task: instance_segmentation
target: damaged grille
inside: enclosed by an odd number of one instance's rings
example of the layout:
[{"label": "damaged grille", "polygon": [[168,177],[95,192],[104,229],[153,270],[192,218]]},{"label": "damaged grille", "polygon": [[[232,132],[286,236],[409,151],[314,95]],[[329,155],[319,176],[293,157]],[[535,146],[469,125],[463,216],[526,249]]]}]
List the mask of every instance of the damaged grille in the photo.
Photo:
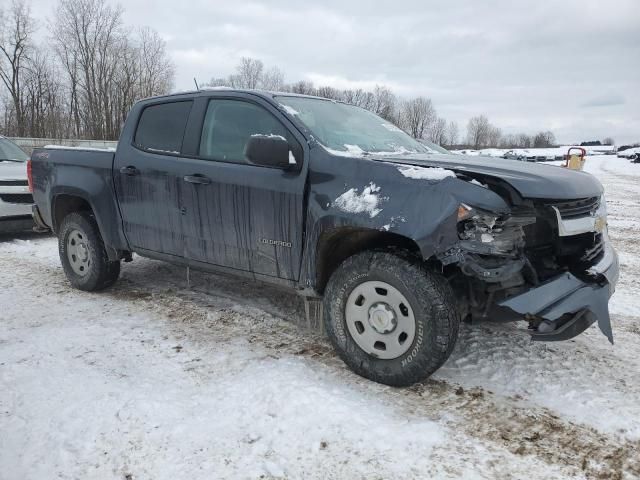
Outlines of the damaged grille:
[{"label": "damaged grille", "polygon": [[0,200],[6,203],[19,204],[32,204],[34,203],[32,194],[0,194]]},{"label": "damaged grille", "polygon": [[579,217],[591,214],[597,210],[600,204],[600,197],[590,197],[576,200],[559,200],[545,201],[544,205],[548,207],[556,207],[560,213],[561,217],[564,219]]}]

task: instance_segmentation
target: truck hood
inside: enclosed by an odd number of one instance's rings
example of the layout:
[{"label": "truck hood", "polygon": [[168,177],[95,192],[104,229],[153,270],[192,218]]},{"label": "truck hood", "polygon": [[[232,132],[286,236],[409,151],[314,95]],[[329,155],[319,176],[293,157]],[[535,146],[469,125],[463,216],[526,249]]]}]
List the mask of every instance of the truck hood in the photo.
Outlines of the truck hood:
[{"label": "truck hood", "polygon": [[27,180],[26,163],[27,162],[0,161],[0,181],[5,180]]},{"label": "truck hood", "polygon": [[600,196],[603,192],[603,188],[599,181],[589,173],[576,171],[555,166],[484,156],[471,156],[436,154],[414,154],[405,156],[375,156],[374,159],[395,163],[419,166],[428,166],[444,168],[463,174],[474,174],[493,177],[506,181],[525,198],[556,199],[574,199]]}]

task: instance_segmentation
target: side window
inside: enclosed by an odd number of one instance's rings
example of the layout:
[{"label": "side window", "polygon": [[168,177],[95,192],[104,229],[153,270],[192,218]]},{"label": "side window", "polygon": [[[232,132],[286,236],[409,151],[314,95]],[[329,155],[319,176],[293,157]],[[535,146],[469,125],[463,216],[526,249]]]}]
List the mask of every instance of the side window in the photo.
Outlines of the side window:
[{"label": "side window", "polygon": [[142,113],[137,128],[134,140],[134,144],[139,148],[154,153],[163,153],[180,154],[185,130],[192,103],[192,101],[181,101],[147,106]]},{"label": "side window", "polygon": [[283,136],[288,141],[293,154],[297,160],[301,162],[301,148],[293,135],[269,112],[260,106],[247,102],[235,100],[214,100],[209,102],[203,125],[199,151],[199,156],[216,160],[237,163],[248,163],[244,154],[246,144],[252,135],[261,134],[269,135],[270,134]]}]

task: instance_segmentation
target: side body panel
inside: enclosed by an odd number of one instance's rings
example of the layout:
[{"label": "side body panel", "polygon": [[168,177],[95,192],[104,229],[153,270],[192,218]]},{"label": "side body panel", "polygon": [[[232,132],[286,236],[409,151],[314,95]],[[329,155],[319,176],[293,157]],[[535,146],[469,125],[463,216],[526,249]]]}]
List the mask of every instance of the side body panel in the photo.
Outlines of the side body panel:
[{"label": "side body panel", "polygon": [[91,206],[106,245],[116,250],[128,250],[128,245],[122,232],[119,212],[111,173],[114,156],[112,152],[54,149],[35,149],[32,155],[32,174],[34,186],[34,199],[45,222],[54,229],[58,228],[54,221],[53,214],[57,200],[66,195],[82,198]]},{"label": "side body panel", "polygon": [[220,92],[196,99],[195,116],[190,122],[183,155],[193,157],[182,159],[189,175],[205,177],[209,183],[203,184],[184,183],[183,199],[187,212],[183,219],[187,257],[193,265],[207,264],[289,280],[297,280],[299,275],[303,241],[306,178],[308,161],[301,158],[301,170],[290,171],[247,164],[218,161],[198,157],[202,121],[209,101],[215,99],[221,99],[252,103],[273,115],[298,141],[303,147],[302,157],[308,158],[306,141],[284,115],[270,103],[255,95]]},{"label": "side body panel", "polygon": [[309,195],[305,245],[300,282],[300,288],[315,290],[318,278],[318,250],[324,236],[341,229],[364,229],[393,234],[409,239],[416,244],[423,258],[430,258],[434,253],[445,250],[457,241],[457,210],[460,203],[473,199],[475,205],[498,211],[508,211],[508,206],[502,198],[490,190],[453,177],[433,181],[407,177],[402,172],[402,165],[363,158],[350,158],[332,155],[315,143],[310,152]]},{"label": "side body panel", "polygon": [[[113,175],[115,190],[122,218],[122,229],[132,249],[137,251],[141,249],[181,257],[185,254],[182,218],[184,214],[182,196],[184,185],[183,178],[187,171],[184,163],[178,152],[169,154],[142,150],[132,145],[140,114],[145,107],[154,103],[145,101],[135,105],[129,114],[119,143],[114,162]],[[177,96],[170,101],[190,100],[189,96],[185,98]]]}]

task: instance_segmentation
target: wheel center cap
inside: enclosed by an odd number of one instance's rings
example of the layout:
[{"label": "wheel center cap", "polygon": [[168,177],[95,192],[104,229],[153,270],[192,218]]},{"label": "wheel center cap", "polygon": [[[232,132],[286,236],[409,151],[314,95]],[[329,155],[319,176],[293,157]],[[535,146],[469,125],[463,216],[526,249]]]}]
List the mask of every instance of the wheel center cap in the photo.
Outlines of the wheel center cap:
[{"label": "wheel center cap", "polygon": [[397,321],[396,316],[392,308],[387,303],[379,302],[371,306],[369,310],[369,316],[368,320],[371,327],[377,332],[383,334],[389,333],[395,329],[397,325]]},{"label": "wheel center cap", "polygon": [[78,250],[77,248],[78,253],[78,257],[79,257],[81,261],[86,261],[88,258],[88,251],[86,245],[82,243],[78,245]]}]

